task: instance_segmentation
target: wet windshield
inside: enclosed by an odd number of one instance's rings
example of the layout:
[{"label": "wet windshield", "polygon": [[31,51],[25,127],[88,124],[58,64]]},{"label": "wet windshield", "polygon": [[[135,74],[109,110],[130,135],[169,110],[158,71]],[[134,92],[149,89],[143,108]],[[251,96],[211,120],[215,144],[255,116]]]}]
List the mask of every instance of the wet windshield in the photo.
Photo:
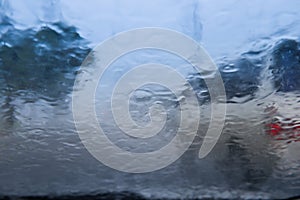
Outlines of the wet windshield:
[{"label": "wet windshield", "polygon": [[33,1],[0,0],[0,189],[0,198],[15,198],[114,199],[266,199],[282,199],[300,196],[300,12],[300,2],[296,0],[238,1],[193,0],[187,1],[156,0],[152,1],[69,1],[63,0]]}]

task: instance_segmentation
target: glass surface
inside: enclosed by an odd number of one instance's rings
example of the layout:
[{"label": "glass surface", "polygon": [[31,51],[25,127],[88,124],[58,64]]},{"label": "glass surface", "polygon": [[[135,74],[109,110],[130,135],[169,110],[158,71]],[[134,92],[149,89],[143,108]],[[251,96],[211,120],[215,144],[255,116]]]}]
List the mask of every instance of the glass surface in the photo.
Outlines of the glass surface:
[{"label": "glass surface", "polygon": [[[171,199],[220,198],[263,199],[286,198],[300,196],[300,51],[299,46],[300,24],[300,1],[296,0],[234,1],[200,0],[176,1],[168,0],[140,1],[136,0],[122,1],[62,0],[36,1],[0,0],[0,164],[0,197],[9,196],[67,196],[72,199],[79,196],[102,195],[107,198],[164,198]],[[184,60],[164,51],[149,49],[129,53],[115,61],[105,73],[97,88],[95,99],[96,114],[103,129],[111,140],[120,147],[130,151],[145,152],[161,148],[172,139],[179,125],[180,111],[179,102],[186,97],[183,92],[179,99],[166,86],[144,85],[133,93],[128,100],[131,116],[136,123],[143,126],[149,122],[149,107],[157,103],[165,108],[167,115],[166,123],[158,138],[138,140],[138,146],[130,136],[122,136],[119,129],[115,125],[110,107],[111,103],[109,98],[114,86],[123,74],[137,65],[153,62],[169,65],[181,73],[191,85],[200,105],[201,117],[197,136],[188,150],[177,161],[162,169],[147,173],[129,173],[121,172],[104,165],[92,156],[83,144],[76,130],[72,109],[72,95],[75,78],[84,71],[80,67],[85,58],[98,44],[120,32],[143,27],[159,27],[177,31],[186,35],[202,45],[217,65],[225,86],[227,111],[225,123],[221,136],[212,151],[203,159],[198,159],[198,153],[210,121],[211,103],[210,94],[203,78],[206,74],[200,74]],[[90,124],[90,119],[86,118],[85,124]],[[186,86],[178,85],[184,91]],[[207,77],[215,76],[210,73]]]}]

